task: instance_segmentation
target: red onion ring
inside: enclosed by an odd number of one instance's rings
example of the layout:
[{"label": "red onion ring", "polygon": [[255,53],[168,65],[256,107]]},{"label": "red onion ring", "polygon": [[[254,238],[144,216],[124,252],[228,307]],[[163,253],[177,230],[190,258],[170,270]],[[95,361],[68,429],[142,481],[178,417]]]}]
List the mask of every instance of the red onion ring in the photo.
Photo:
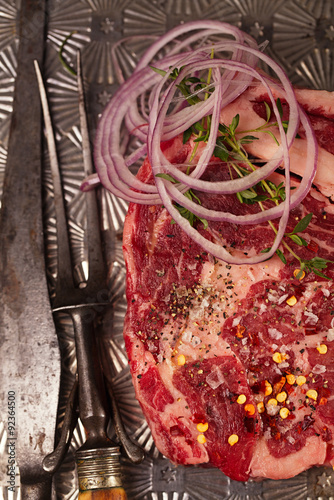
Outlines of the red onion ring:
[{"label": "red onion ring", "polygon": [[[199,21],[178,26],[155,41],[140,60],[132,76],[122,84],[109,103],[100,120],[96,136],[94,157],[97,173],[102,184],[113,193],[130,202],[145,204],[163,204],[173,218],[191,238],[216,257],[234,264],[254,264],[268,259],[275,253],[279,246],[286,230],[290,210],[299,204],[309,191],[316,171],[317,155],[317,146],[313,131],[306,115],[297,102],[293,88],[282,68],[269,57],[261,52],[252,38],[235,27],[216,21]],[[245,177],[214,183],[200,179],[212,158],[216,142],[221,109],[234,100],[247,88],[255,77],[268,93],[278,125],[280,143],[275,156]],[[232,255],[222,246],[207,239],[184,219],[175,206],[175,201],[199,217],[212,221],[224,221],[242,224],[253,224],[280,218],[274,243],[268,253],[246,258]],[[183,195],[186,190],[193,189],[209,193],[226,194],[236,193],[250,188],[273,173],[284,162],[286,198],[280,205],[265,210],[256,214],[240,216],[204,208]],[[199,152],[197,162],[189,175],[168,161],[161,149],[161,142],[172,139],[186,130],[193,124],[210,115],[211,121],[209,137],[205,147]],[[211,69],[214,91],[207,98],[192,106],[185,108],[183,103],[175,103],[175,93],[178,85],[188,74]],[[307,159],[303,178],[295,192],[290,193],[289,153],[300,123],[304,126],[306,137]],[[129,171],[130,167],[147,153],[155,178],[155,185],[143,183]],[[121,146],[121,131],[124,124],[143,144],[125,158]],[[288,129],[285,133],[272,89],[273,87],[281,93],[289,105]],[[200,46],[190,52],[189,46],[203,38],[221,34],[235,37],[214,44],[215,58],[209,58],[212,45]],[[167,56],[153,64],[165,72],[165,76],[158,75],[148,66],[161,50],[172,41],[176,43]],[[277,75],[279,84],[254,69],[258,59],[262,59]],[[167,173],[178,181],[178,185],[155,175]],[[232,59],[217,59],[215,55],[221,51],[229,52]],[[178,76],[170,83],[170,75],[175,68],[179,68]],[[188,37],[177,43],[177,37],[190,33]],[[97,180],[92,178],[84,186],[88,188]],[[149,103],[149,113],[145,108],[145,102]]]}]

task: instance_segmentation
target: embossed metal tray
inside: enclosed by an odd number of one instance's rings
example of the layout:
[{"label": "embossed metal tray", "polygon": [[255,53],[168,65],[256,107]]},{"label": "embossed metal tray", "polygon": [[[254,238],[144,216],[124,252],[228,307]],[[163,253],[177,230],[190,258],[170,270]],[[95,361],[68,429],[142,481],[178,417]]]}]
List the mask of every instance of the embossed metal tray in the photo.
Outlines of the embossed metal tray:
[{"label": "embossed metal tray", "polygon": [[[49,0],[45,75],[56,133],[60,163],[65,182],[66,201],[71,218],[72,240],[78,264],[85,258],[84,234],[85,216],[79,185],[83,177],[76,80],[60,63],[59,51],[65,38],[71,34],[63,50],[64,58],[70,65],[74,64],[77,48],[81,49],[83,62],[91,137],[93,138],[99,116],[118,84],[114,65],[111,58],[111,50],[125,78],[131,73],[138,59],[150,42],[144,38],[135,42],[127,39],[133,35],[160,35],[177,24],[197,19],[214,19],[234,24],[248,32],[259,41],[269,40],[268,53],[284,66],[293,84],[320,89],[334,90],[334,4],[332,0],[192,0]],[[119,403],[124,422],[130,434],[146,451],[146,457],[142,465],[132,465],[124,459],[125,483],[129,499],[148,500],[169,500],[262,499],[317,500],[334,498],[334,471],[324,468],[314,468],[290,480],[240,483],[231,480],[215,469],[175,466],[158,453],[135,397],[129,373],[122,335],[122,328],[126,305],[124,294],[125,269],[122,254],[122,228],[127,205],[108,193],[103,192],[104,211],[103,224],[110,232],[115,243],[115,255],[109,278],[109,287],[111,306],[107,316],[106,326],[100,337],[104,354],[103,364]],[[16,55],[18,44],[17,23],[20,0],[0,0],[0,196],[6,164],[7,146],[16,71]],[[84,440],[84,432],[80,422],[75,431],[69,454],[55,478],[57,497],[61,500],[78,498],[74,451]],[[64,353],[61,400],[63,408],[76,370],[75,347],[70,321],[60,314],[58,319],[60,340]],[[51,291],[56,274],[55,257],[57,251],[50,176],[46,170],[45,181],[46,231],[49,261],[48,266]],[[9,497],[4,486],[0,486],[0,498],[19,498],[19,491]],[[6,439],[4,426],[0,425],[0,445]]]}]

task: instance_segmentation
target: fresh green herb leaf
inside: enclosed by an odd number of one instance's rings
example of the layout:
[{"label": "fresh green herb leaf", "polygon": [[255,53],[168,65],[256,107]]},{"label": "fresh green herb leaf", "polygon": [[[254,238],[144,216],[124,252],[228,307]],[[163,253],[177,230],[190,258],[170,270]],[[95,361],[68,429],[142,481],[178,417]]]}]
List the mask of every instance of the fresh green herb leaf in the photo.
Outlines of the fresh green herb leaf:
[{"label": "fresh green herb leaf", "polygon": [[276,103],[278,110],[278,111],[279,112],[281,119],[283,115],[283,111],[282,104],[280,98],[277,98]]},{"label": "fresh green herb leaf", "polygon": [[243,198],[248,199],[256,198],[257,197],[257,193],[248,189],[244,190],[239,192],[239,193]]},{"label": "fresh green herb leaf", "polygon": [[230,133],[230,129],[224,124],[219,124],[218,129],[221,134],[225,135],[229,135]]},{"label": "fresh green herb leaf", "polygon": [[274,140],[278,146],[280,145],[275,135],[269,130],[264,130],[263,132],[267,134],[274,139]]},{"label": "fresh green herb leaf", "polygon": [[197,142],[206,142],[208,139],[206,135],[204,136],[199,136],[194,139],[195,144]]},{"label": "fresh green herb leaf", "polygon": [[183,144],[186,144],[190,138],[192,134],[192,127],[189,127],[188,129],[184,131],[183,136]]},{"label": "fresh green herb leaf", "polygon": [[196,77],[191,77],[187,78],[187,81],[191,83],[201,83],[201,87],[205,84],[207,84],[204,81]]},{"label": "fresh green herb leaf", "polygon": [[264,101],[264,103],[266,111],[266,123],[268,123],[270,119],[271,115],[271,109],[267,102]]},{"label": "fresh green herb leaf", "polygon": [[276,253],[282,262],[285,264],[287,263],[286,259],[282,251],[278,249],[277,248]]},{"label": "fresh green herb leaf", "polygon": [[213,154],[216,157],[220,159],[224,162],[228,161],[229,156],[230,154],[229,152],[223,143],[217,141],[216,146],[214,149]]},{"label": "fresh green herb leaf", "polygon": [[240,145],[241,144],[249,144],[256,140],[260,139],[259,138],[251,135],[247,135],[243,137],[239,140]]},{"label": "fresh green herb leaf", "polygon": [[296,276],[295,276],[297,280],[300,280],[303,276],[303,269],[300,269]]},{"label": "fresh green herb leaf", "polygon": [[231,124],[229,128],[232,134],[234,134],[237,127],[238,127],[239,121],[239,114],[238,114],[233,117]]},{"label": "fresh green herb leaf", "polygon": [[[191,226],[194,226],[194,223],[198,220],[203,224],[205,231],[208,227],[208,221],[205,219],[195,215],[189,210],[181,205],[177,203],[174,203],[175,208],[177,209],[182,216],[183,217],[188,220]],[[191,200],[195,199],[199,205],[201,202],[197,195],[190,189],[184,193],[184,196]],[[172,224],[176,222],[172,220]]]},{"label": "fresh green herb leaf", "polygon": [[151,69],[155,72],[159,74],[164,77],[167,73],[167,71],[163,70],[153,66],[150,66]]},{"label": "fresh green herb leaf", "polygon": [[285,132],[287,132],[288,126],[288,121],[282,121],[282,125]]},{"label": "fresh green herb leaf", "polygon": [[205,131],[205,129],[201,121],[196,122],[194,125],[193,125],[196,130],[201,131],[203,131],[201,132]]},{"label": "fresh green herb leaf", "polygon": [[243,197],[242,196],[240,192],[237,192],[236,195],[238,199],[240,202],[240,203],[244,203]]},{"label": "fresh green herb leaf", "polygon": [[304,217],[304,218],[299,221],[293,230],[291,234],[295,234],[303,231],[307,228],[313,216],[313,213],[311,212]]},{"label": "fresh green herb leaf", "polygon": [[316,275],[328,280],[330,280],[332,279],[319,271],[313,268],[312,270]]},{"label": "fresh green herb leaf", "polygon": [[314,274],[328,280],[332,280],[331,279],[320,271],[318,270],[320,269],[322,270],[327,268],[327,264],[330,263],[334,263],[334,262],[326,259],[321,258],[317,256],[310,260],[305,260],[301,262],[301,270],[304,269],[309,272],[314,272]]},{"label": "fresh green herb leaf", "polygon": [[268,253],[269,252],[271,248],[270,247],[262,250],[261,249],[261,253]]},{"label": "fresh green herb leaf", "polygon": [[307,246],[308,244],[308,242],[303,238],[295,234],[288,234],[285,236],[287,236],[293,241],[300,246]]},{"label": "fresh green herb leaf", "polygon": [[194,198],[197,202],[199,204],[201,204],[201,200],[198,197],[193,191],[194,190],[190,189],[186,192],[189,198],[190,199]]},{"label": "fresh green herb leaf", "polygon": [[156,174],[156,177],[159,177],[172,182],[174,183],[178,183],[178,181],[170,175],[165,173],[159,173],[161,174]]},{"label": "fresh green herb leaf", "polygon": [[332,261],[318,257],[314,257],[314,258],[308,261],[305,261],[306,265],[313,267],[311,268],[319,269],[323,269],[327,268],[327,263],[333,263],[333,261]]}]

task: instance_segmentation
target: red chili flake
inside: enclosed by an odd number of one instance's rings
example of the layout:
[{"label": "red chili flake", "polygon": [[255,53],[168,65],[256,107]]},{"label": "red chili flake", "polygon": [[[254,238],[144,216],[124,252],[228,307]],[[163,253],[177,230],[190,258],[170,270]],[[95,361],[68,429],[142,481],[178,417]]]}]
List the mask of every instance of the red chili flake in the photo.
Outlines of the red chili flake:
[{"label": "red chili flake", "polygon": [[305,334],[306,336],[313,335],[317,334],[318,333],[316,327],[314,326],[312,327],[306,327],[305,330]]},{"label": "red chili flake", "polygon": [[317,253],[319,248],[318,244],[314,241],[312,240],[308,243],[307,248],[307,249],[315,253]]},{"label": "red chili flake", "polygon": [[318,404],[320,405],[324,405],[327,404],[327,399],[325,397],[321,397],[321,398]]},{"label": "red chili flake", "polygon": [[237,326],[237,330],[236,337],[241,338],[243,337],[243,333],[245,332],[246,328],[243,326],[239,324]]},{"label": "red chili flake", "polygon": [[294,389],[293,385],[286,384],[284,388],[284,389],[288,394],[289,395],[295,391],[295,387]]},{"label": "red chili flake", "polygon": [[195,424],[202,423],[204,424],[207,420],[205,416],[204,415],[195,413],[192,418],[192,419]]},{"label": "red chili flake", "polygon": [[248,332],[248,335],[250,339],[252,345],[255,346],[259,346],[259,341],[258,334],[253,332]]},{"label": "red chili flake", "polygon": [[280,381],[274,384],[274,389],[273,393],[276,394],[280,393],[286,382],[286,378],[285,377],[281,377]]}]

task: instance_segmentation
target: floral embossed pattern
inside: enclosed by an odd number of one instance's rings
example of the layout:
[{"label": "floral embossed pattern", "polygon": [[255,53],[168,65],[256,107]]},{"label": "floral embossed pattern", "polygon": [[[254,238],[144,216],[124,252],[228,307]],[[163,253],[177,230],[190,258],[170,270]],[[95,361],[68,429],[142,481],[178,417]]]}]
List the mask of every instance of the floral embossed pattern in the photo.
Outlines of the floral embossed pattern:
[{"label": "floral embossed pattern", "polygon": [[[132,72],[138,60],[153,38],[181,23],[197,19],[216,19],[233,24],[250,33],[259,43],[268,41],[267,52],[283,66],[294,84],[320,89],[334,90],[334,3],[329,0],[194,0],[50,0],[47,13],[48,26],[46,46],[46,61],[44,71],[55,129],[60,163],[64,178],[66,202],[71,216],[71,233],[74,252],[78,266],[85,258],[85,214],[82,208],[82,194],[78,188],[83,178],[76,80],[60,63],[58,54],[66,37],[70,36],[63,50],[63,58],[70,67],[75,68],[76,51],[80,49],[82,54],[90,128],[93,138],[99,116],[120,82]],[[314,469],[289,480],[240,483],[230,480],[217,470],[196,468],[176,467],[158,453],[135,397],[127,364],[122,332],[126,304],[124,296],[124,281],[125,271],[121,245],[122,227],[127,207],[126,203],[105,192],[102,194],[105,211],[104,226],[115,240],[115,256],[109,279],[109,295],[114,307],[106,319],[106,330],[101,337],[103,356],[102,362],[119,404],[125,425],[132,439],[138,442],[146,451],[146,458],[142,464],[135,466],[124,461],[125,484],[130,499],[198,500],[239,499],[278,500],[284,498],[291,500],[330,498],[334,497],[334,476],[329,469]],[[18,11],[20,2],[16,0],[0,0],[0,201],[4,176],[16,71],[16,57],[18,45]],[[64,352],[63,377],[60,410],[60,425],[76,368],[74,340],[70,322],[60,314],[58,335]],[[84,431],[80,422],[75,431],[69,453],[55,479],[58,499],[77,499],[77,483],[73,452],[84,442]],[[45,190],[46,210],[46,230],[50,284],[51,288],[56,275],[55,260],[57,248],[52,197],[52,188],[46,160]],[[41,26],[37,23],[26,28],[25,36],[30,36]],[[0,441],[6,440],[5,430],[1,427]],[[6,498],[5,488],[1,487],[0,498]]]}]

